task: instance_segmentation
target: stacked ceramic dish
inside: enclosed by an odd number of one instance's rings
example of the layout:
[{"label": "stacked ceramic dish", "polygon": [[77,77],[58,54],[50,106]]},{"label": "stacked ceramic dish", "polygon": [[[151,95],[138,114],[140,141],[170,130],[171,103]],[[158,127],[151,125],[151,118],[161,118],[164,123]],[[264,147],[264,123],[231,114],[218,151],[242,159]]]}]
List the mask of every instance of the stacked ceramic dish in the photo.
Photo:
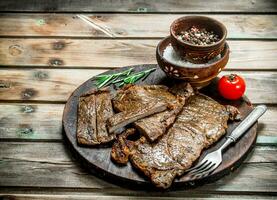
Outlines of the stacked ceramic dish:
[{"label": "stacked ceramic dish", "polygon": [[212,18],[201,16],[188,16],[177,19],[170,25],[170,35],[162,40],[158,45],[156,51],[157,62],[163,71],[170,77],[187,81],[192,85],[199,88],[206,86],[219,74],[226,65],[229,59],[229,47],[226,41],[227,31],[225,26],[220,22]]}]

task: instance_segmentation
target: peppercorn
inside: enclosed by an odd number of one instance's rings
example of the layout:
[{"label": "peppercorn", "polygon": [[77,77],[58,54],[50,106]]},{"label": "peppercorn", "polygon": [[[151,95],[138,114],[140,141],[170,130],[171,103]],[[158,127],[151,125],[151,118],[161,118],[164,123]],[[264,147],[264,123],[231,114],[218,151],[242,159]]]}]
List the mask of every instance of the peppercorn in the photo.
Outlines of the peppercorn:
[{"label": "peppercorn", "polygon": [[220,39],[218,35],[213,31],[208,31],[204,28],[200,29],[194,26],[191,27],[191,28],[185,31],[181,31],[180,34],[177,35],[177,38],[186,42],[196,45],[208,45],[213,44],[219,41]]}]

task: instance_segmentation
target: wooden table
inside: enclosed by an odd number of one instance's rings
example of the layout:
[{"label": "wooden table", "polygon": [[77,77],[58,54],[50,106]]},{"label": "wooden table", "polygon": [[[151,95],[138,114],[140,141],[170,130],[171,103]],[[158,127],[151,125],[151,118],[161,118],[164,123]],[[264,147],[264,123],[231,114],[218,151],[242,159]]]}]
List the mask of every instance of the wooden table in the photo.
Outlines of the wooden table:
[{"label": "wooden table", "polygon": [[[96,1],[76,0],[36,1],[32,0],[10,1],[0,1],[0,37],[0,194],[5,195],[7,199],[115,199],[174,199],[194,197],[196,199],[273,199],[277,192],[277,41],[277,3],[273,0],[254,0],[238,1],[218,0],[210,2],[202,0],[186,1],[181,0],[164,2],[131,0]],[[107,182],[87,172],[72,156],[62,139],[62,114],[64,105],[69,95],[76,87],[89,78],[106,70],[127,65],[147,63],[156,63],[155,48],[160,39],[169,34],[169,25],[174,19],[187,14],[206,15],[222,21],[228,29],[228,40],[231,50],[230,60],[224,73],[238,73],[247,80],[247,95],[254,104],[267,104],[269,109],[259,122],[257,144],[253,152],[238,170],[216,182],[192,189],[164,192],[130,190]]]}]

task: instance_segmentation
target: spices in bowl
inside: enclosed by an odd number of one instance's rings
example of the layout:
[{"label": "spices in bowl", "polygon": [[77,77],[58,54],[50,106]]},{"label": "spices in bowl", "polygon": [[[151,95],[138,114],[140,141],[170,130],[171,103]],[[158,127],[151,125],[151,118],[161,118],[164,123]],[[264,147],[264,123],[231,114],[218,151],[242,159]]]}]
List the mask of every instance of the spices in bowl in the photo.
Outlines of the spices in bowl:
[{"label": "spices in bowl", "polygon": [[170,30],[171,39],[171,43],[176,52],[182,57],[189,61],[193,63],[205,63],[212,59],[218,55],[224,50],[227,33],[226,27],[220,22],[214,19],[208,17],[200,16],[186,16],[175,20],[171,25]]},{"label": "spices in bowl", "polygon": [[196,26],[192,26],[191,28],[185,31],[181,31],[177,36],[179,40],[180,39],[191,44],[196,45],[208,45],[213,44],[219,41],[220,39],[218,35],[212,31],[208,31],[204,28],[197,28]]}]

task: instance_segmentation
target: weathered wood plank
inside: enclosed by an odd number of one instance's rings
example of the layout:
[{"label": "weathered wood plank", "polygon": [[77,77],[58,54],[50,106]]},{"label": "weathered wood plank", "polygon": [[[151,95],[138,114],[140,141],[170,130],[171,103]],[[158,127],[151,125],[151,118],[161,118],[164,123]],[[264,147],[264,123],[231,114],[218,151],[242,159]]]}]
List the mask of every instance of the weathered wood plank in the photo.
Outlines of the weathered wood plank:
[{"label": "weathered wood plank", "polygon": [[[188,200],[186,199],[193,200],[228,200],[232,199],[249,200],[253,200],[260,199],[265,200],[270,199],[274,199],[274,196],[260,195],[246,195],[224,194],[194,194],[186,192],[181,193],[174,192],[174,194],[170,193],[170,195],[166,194],[159,193],[155,195],[150,195],[148,192],[148,196],[145,192],[136,192],[138,193],[132,192],[125,196],[120,195],[116,195],[116,197],[112,194],[108,196],[105,191],[104,194],[98,193],[85,193],[85,194],[77,192],[73,192],[65,194],[61,194],[55,195],[51,193],[35,194],[29,194],[29,190],[28,193],[6,192],[0,192],[1,197],[6,200],[36,200],[54,200],[58,199],[67,200],[73,200],[77,199],[82,200],[110,200],[115,198],[122,200],[134,200],[138,199],[147,200],[166,200],[174,198],[174,199],[179,200],[183,199]],[[175,195],[176,193],[180,196]]]},{"label": "weathered wood plank", "polygon": [[268,106],[268,109],[264,115],[260,118],[258,122],[259,124],[257,131],[258,131],[259,135],[274,136],[275,134],[273,133],[277,133],[277,131],[274,129],[277,129],[276,123],[277,125],[277,107],[275,106]]},{"label": "weathered wood plank", "polygon": [[[28,100],[61,102],[65,102],[74,89],[91,77],[104,71],[105,70],[100,70],[84,69],[80,70],[76,69],[22,69],[2,69],[0,72],[0,81],[1,85],[0,90],[0,100]],[[241,75],[245,78],[247,86],[246,94],[253,103],[276,103],[277,95],[276,84],[277,86],[277,72],[264,72],[242,71],[233,71],[233,73],[237,73]],[[222,74],[231,73],[226,71],[221,73]]]},{"label": "weathered wood plank", "polygon": [[90,1],[86,0],[41,0],[38,2],[34,0],[23,0],[19,1],[13,0],[6,1],[8,2],[2,1],[0,3],[0,11],[11,11],[24,12],[28,11],[41,12],[107,12],[190,12],[237,12],[258,12],[260,13],[277,12],[277,6],[276,1],[272,0],[264,1],[266,0],[257,0],[253,1],[249,0],[245,1],[236,0],[232,1],[224,0],[217,0],[209,2],[209,6],[204,6],[207,2],[203,0],[186,1],[180,0],[160,1],[150,0],[146,1],[142,0],[110,0],[100,1],[94,0]]},{"label": "weathered wood plank", "polygon": [[64,105],[62,104],[0,104],[0,140],[4,139],[33,140],[37,141],[40,140],[57,141],[62,141],[62,116]]},{"label": "weathered wood plank", "polygon": [[[72,156],[67,147],[62,143],[47,143],[25,142],[0,142],[1,158],[8,161],[18,161],[35,162],[55,164],[71,164],[76,161]],[[277,151],[277,147],[271,146],[256,146],[251,154],[243,163],[277,163],[277,156],[276,158]]]},{"label": "weathered wood plank", "polygon": [[[55,164],[19,161],[2,161],[1,165],[0,178],[1,176],[0,185],[3,187],[11,186],[20,187],[24,187],[28,186],[33,187],[59,187],[82,188],[101,189],[105,190],[111,188],[118,188],[118,186],[107,182],[88,173],[75,163],[73,164]],[[270,193],[277,192],[276,178],[276,171],[277,163],[256,163],[254,164],[243,164],[240,169],[241,170],[236,171],[229,176],[225,177],[214,183],[203,186],[198,188],[198,191],[206,192],[217,191],[225,192],[229,191],[244,192],[251,192],[255,193],[264,192],[264,193],[269,192]],[[124,188],[120,188],[121,190],[125,190]]]},{"label": "weathered wood plank", "polygon": [[[62,141],[62,116],[64,104],[55,104],[15,103],[11,104],[5,103],[0,103],[0,140],[13,140],[46,141]],[[273,145],[272,137],[270,141],[266,140],[268,137],[272,136],[277,138],[277,107],[273,106],[269,106],[267,111],[264,116],[263,115],[259,121],[258,128],[258,144],[268,144],[271,140]]]},{"label": "weathered wood plank", "polygon": [[42,69],[40,70],[27,69],[23,70],[0,70],[1,84],[4,86],[0,88],[0,99],[11,99],[9,100],[24,99],[26,100],[31,99],[57,101],[65,101],[73,91],[79,85],[88,79],[104,71],[105,70],[80,70],[68,69],[64,70],[60,69],[59,70],[53,69]]},{"label": "weathered wood plank", "polygon": [[273,145],[277,146],[277,137],[275,136],[265,136],[261,135],[257,137],[257,140],[256,142],[257,144],[266,145],[264,146],[269,145]]},{"label": "weathered wood plank", "polygon": [[[2,13],[0,16],[0,36],[40,36],[55,37],[59,36],[74,37],[90,37],[123,38],[127,37],[152,38],[160,38],[169,35],[169,26],[175,19],[185,15],[175,14],[93,14],[84,15],[82,14],[18,14]],[[206,15],[221,21],[226,25],[228,32],[228,38],[260,38],[277,39],[277,31],[275,28],[277,25],[277,15]],[[88,17],[91,23],[83,19],[80,16]]]},{"label": "weathered wood plank", "polygon": [[261,194],[244,193],[230,192],[223,192],[211,191],[208,193],[202,191],[185,189],[183,190],[162,192],[137,190],[128,190],[114,189],[96,190],[81,188],[74,188],[74,190],[67,188],[39,188],[17,187],[4,187],[0,189],[0,195],[5,195],[14,197],[15,199],[20,198],[26,198],[35,199],[39,198],[54,199],[92,199],[96,198],[111,199],[115,196],[120,199],[127,197],[131,199],[135,199],[140,198],[144,199],[159,198],[165,197],[168,199],[174,199],[179,197],[183,199],[242,199],[242,200],[246,199],[250,200],[255,199],[274,199],[274,197],[272,196]]},{"label": "weathered wood plank", "polygon": [[[103,68],[120,67],[128,65],[146,63],[156,63],[155,50],[157,45],[160,40],[95,40],[69,39],[8,39],[0,38],[0,65],[5,66],[29,66],[68,67],[90,67]],[[257,69],[260,70],[277,70],[277,41],[228,41],[231,51],[230,57],[227,69],[238,70],[242,69],[249,70]]]},{"label": "weathered wood plank", "polygon": [[[58,150],[65,147],[57,144],[31,143],[12,143],[1,143],[0,183],[2,187],[12,186],[17,187],[64,187],[84,188],[107,189],[118,188],[118,186],[107,182],[90,174],[75,161],[70,161],[67,155]],[[256,157],[258,163],[252,162],[244,163],[240,169],[214,183],[208,184],[198,188],[198,191],[222,191],[259,192],[277,192],[277,175],[276,171],[277,163],[261,163],[260,156]],[[275,147],[272,153],[276,155],[276,149]],[[275,156],[271,156],[270,159],[276,160]],[[124,191],[128,189],[120,188],[120,190]]]}]

